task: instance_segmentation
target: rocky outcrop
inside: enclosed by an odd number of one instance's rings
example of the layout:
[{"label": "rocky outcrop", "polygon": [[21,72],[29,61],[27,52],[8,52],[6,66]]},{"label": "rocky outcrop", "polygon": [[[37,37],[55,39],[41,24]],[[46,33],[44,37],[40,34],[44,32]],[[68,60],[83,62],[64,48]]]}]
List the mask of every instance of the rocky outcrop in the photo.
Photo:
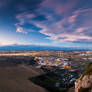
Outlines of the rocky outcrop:
[{"label": "rocky outcrop", "polygon": [[88,66],[88,67],[84,73],[82,74],[80,78],[76,80],[75,85],[75,92],[92,92],[92,64],[91,62]]}]

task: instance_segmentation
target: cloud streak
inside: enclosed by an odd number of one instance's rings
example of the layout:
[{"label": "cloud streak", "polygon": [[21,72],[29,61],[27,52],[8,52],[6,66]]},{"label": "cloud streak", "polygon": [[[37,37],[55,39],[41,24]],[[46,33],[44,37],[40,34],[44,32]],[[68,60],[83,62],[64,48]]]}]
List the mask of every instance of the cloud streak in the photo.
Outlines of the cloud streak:
[{"label": "cloud streak", "polygon": [[[18,32],[27,33],[27,31],[24,31],[22,27],[20,27],[27,23],[32,24],[33,24],[37,27],[41,28],[42,29],[38,32],[47,36],[46,39],[52,40],[53,41],[57,41],[61,43],[64,42],[73,42],[71,43],[79,41],[89,42],[92,43],[92,24],[91,26],[92,22],[92,8],[80,8],[80,6],[77,10],[76,8],[78,3],[76,0],[75,1],[73,0],[69,0],[71,1],[65,0],[68,2],[65,2],[62,0],[62,3],[61,0],[47,0],[40,3],[39,8],[35,10],[35,14],[34,12],[25,12],[17,15],[16,18],[19,22],[15,24],[15,25],[17,29],[16,31]],[[32,20],[37,18],[37,16],[42,16],[43,14],[46,19],[47,20],[40,21],[39,18],[37,22],[37,20]]]}]

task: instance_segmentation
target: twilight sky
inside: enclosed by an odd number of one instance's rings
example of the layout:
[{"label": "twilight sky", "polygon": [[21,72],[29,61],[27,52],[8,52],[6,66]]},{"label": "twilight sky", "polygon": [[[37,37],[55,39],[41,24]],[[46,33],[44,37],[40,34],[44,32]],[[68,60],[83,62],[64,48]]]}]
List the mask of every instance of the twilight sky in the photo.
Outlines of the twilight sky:
[{"label": "twilight sky", "polygon": [[41,45],[52,46],[71,47],[82,47],[86,48],[88,47],[92,48],[92,0],[0,0],[0,46],[5,45],[17,44],[26,45]]}]

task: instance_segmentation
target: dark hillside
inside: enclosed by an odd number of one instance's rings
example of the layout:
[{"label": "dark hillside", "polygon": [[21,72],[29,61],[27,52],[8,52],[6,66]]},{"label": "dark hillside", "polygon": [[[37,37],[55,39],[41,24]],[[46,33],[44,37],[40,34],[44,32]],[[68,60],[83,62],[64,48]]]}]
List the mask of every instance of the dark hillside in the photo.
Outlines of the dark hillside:
[{"label": "dark hillside", "polygon": [[[35,68],[29,65],[29,66],[27,65],[31,62],[28,61],[32,60],[28,57],[25,58],[21,57],[19,58],[21,58],[20,60],[17,56],[16,58],[12,57],[13,58],[7,57],[0,57],[0,92],[32,92],[30,91],[35,92],[47,92],[46,89],[43,88],[37,85],[36,85],[32,82],[27,79],[31,76],[32,77],[38,76],[44,73],[43,71],[39,69],[35,69]],[[20,64],[23,63],[23,59],[26,63],[24,64]]]}]

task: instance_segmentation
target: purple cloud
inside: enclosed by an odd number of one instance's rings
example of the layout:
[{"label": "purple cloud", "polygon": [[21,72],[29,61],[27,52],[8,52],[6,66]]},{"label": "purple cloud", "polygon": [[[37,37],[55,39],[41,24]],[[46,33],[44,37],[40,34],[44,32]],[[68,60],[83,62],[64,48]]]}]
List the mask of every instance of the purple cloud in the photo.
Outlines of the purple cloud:
[{"label": "purple cloud", "polygon": [[[92,30],[92,8],[80,8],[76,10],[77,9],[74,9],[78,3],[77,1],[73,0],[67,1],[66,3],[62,2],[60,1],[62,0],[47,0],[45,1],[44,1],[40,4],[38,9],[35,10],[36,13],[27,13],[27,12],[20,14],[19,13],[16,17],[19,22],[17,24],[16,22],[16,27],[21,29],[23,31],[17,30],[17,32],[20,31],[18,32],[23,32],[25,31],[21,28],[20,27],[26,23],[33,24],[38,27],[42,29],[38,32],[47,36],[49,36],[45,38],[53,41],[64,42],[73,42],[77,41],[82,40],[90,42],[92,42],[92,32],[89,30]],[[40,21],[34,21],[33,19],[37,17],[39,15],[44,15],[47,19],[48,20]]]},{"label": "purple cloud", "polygon": [[46,8],[51,9],[58,14],[66,13],[72,9],[77,3],[75,0],[66,0],[68,1],[64,3],[62,0],[46,0],[42,2],[41,5],[42,8]]}]

